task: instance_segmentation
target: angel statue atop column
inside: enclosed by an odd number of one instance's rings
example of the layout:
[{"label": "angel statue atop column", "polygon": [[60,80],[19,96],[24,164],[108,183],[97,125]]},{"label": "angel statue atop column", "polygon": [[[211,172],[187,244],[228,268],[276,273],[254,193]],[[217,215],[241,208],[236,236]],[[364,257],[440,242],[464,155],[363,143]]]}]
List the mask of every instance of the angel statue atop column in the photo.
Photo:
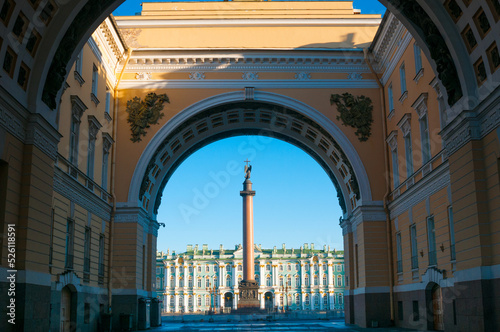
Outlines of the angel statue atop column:
[{"label": "angel statue atop column", "polygon": [[248,159],[245,162],[248,164],[246,165],[245,166],[245,179],[249,179],[251,174],[252,167],[253,166],[249,165],[250,160],[249,162]]}]

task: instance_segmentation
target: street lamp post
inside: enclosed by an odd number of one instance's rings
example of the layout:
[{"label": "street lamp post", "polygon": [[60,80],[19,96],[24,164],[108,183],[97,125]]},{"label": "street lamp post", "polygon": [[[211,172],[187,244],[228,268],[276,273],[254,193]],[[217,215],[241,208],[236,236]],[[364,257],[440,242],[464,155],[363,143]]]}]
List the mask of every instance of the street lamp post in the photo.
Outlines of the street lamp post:
[{"label": "street lamp post", "polygon": [[[288,292],[289,290],[288,285],[287,283],[285,287],[285,285],[281,286],[281,293],[284,294],[284,297],[286,301],[286,310],[288,310],[289,303],[288,302]],[[285,312],[285,306],[283,302],[283,312]]]},{"label": "street lamp post", "polygon": [[215,297],[217,294],[217,288],[215,285],[211,287],[211,285],[209,282],[209,287],[208,287],[205,289],[209,292],[211,301],[209,311],[213,311],[214,315],[216,313],[215,298]]}]

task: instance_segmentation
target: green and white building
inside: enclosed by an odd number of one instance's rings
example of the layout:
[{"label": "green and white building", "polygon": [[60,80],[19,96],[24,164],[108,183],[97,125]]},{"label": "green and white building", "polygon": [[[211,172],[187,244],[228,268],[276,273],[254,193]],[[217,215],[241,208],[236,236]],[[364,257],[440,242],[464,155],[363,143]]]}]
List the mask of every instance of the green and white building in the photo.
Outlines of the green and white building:
[{"label": "green and white building", "polygon": [[[314,244],[305,244],[298,249],[286,249],[284,243],[281,249],[262,249],[260,245],[255,247],[255,279],[259,284],[259,298],[262,309],[315,310],[334,310],[340,313],[344,311],[344,253],[326,246],[319,250],[314,248]],[[241,245],[237,245],[234,250],[224,249],[222,245],[216,250],[210,249],[204,244],[200,249],[198,245],[188,245],[185,253],[157,252],[156,263],[156,289],[158,298],[163,299],[163,313],[194,312],[204,312],[215,306],[218,311],[222,309],[226,312],[237,308],[239,293],[238,285],[242,278],[243,270],[242,260],[243,252]],[[207,291],[211,288],[212,292]]]}]

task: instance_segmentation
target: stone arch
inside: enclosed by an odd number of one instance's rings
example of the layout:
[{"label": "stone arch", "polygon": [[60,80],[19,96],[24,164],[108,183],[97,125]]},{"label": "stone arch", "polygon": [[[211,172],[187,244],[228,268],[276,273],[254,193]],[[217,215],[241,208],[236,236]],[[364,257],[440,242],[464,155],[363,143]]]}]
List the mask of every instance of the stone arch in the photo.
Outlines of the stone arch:
[{"label": "stone arch", "polygon": [[246,99],[243,92],[231,92],[211,97],[196,103],[179,113],[160,129],[151,140],[138,161],[130,185],[127,205],[131,207],[140,206],[146,210],[150,218],[155,219],[157,209],[161,201],[161,195],[168,180],[180,163],[196,150],[214,141],[229,137],[241,135],[254,135],[271,136],[288,142],[301,148],[309,154],[323,167],[334,183],[345,215],[350,215],[353,209],[365,201],[371,201],[372,197],[368,175],[353,145],[337,126],[322,114],[309,106],[292,98],[274,93],[255,91],[252,99]]},{"label": "stone arch", "polygon": [[[442,5],[436,6],[431,0],[413,0],[409,1],[395,0],[378,0],[396,16],[420,43],[424,52],[429,58],[434,60],[433,66],[447,91],[449,104],[453,105],[464,95],[469,105],[477,103],[477,82],[465,78],[474,73],[470,58],[465,50],[465,46],[453,22]],[[63,83],[70,67],[77,57],[78,50],[102,21],[125,0],[80,0],[75,3],[61,5],[59,12],[54,18],[50,30],[51,38],[44,38],[41,49],[45,51],[37,56],[40,60],[32,74],[29,91],[28,100],[36,101],[41,100],[51,109],[55,109],[62,92]]]}]

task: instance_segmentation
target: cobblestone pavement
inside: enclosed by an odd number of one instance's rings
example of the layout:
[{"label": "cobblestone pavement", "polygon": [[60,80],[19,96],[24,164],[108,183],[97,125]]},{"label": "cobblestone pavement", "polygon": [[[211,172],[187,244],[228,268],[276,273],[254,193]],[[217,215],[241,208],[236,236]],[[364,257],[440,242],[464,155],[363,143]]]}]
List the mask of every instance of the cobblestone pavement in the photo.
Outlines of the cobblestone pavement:
[{"label": "cobblestone pavement", "polygon": [[394,328],[360,328],[353,326],[346,326],[344,322],[340,320],[324,321],[326,320],[319,320],[315,321],[286,321],[264,322],[215,322],[211,323],[207,322],[187,322],[183,323],[175,322],[163,322],[163,326],[152,328],[148,331],[191,331],[195,332],[210,331],[287,331],[338,331],[361,332],[366,332],[370,331],[377,332],[383,332],[417,331],[408,329]]}]

